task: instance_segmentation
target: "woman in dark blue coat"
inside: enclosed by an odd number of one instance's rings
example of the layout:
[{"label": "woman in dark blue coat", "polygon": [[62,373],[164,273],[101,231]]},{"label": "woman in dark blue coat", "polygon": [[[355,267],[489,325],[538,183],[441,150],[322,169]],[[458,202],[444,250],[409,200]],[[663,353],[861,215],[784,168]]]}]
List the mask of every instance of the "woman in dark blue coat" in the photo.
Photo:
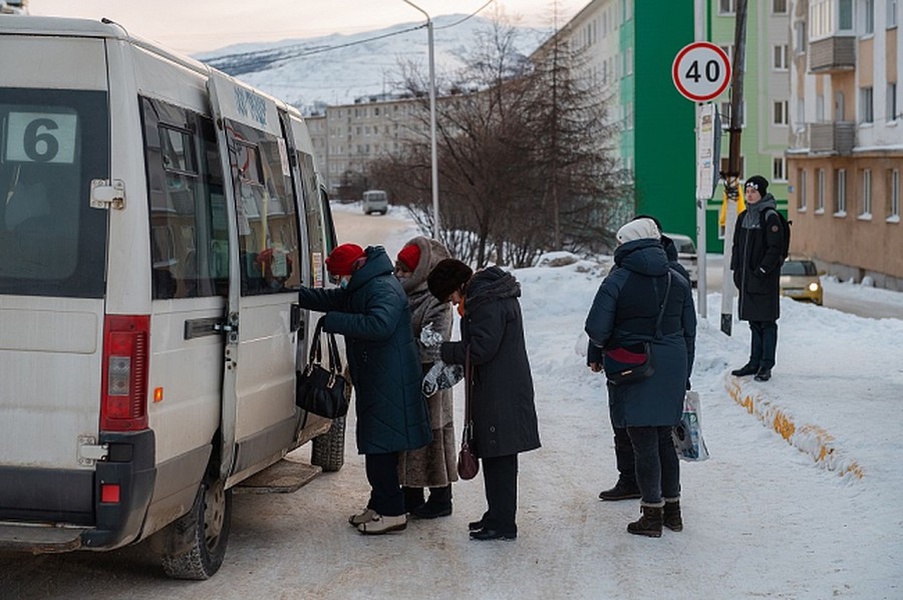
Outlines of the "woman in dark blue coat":
[{"label": "woman in dark blue coat", "polygon": [[441,359],[448,364],[465,364],[468,350],[472,372],[465,383],[471,386],[470,408],[473,425],[472,449],[481,460],[488,509],[480,520],[470,523],[471,538],[477,540],[514,539],[517,535],[516,519],[518,454],[540,447],[532,378],[524,339],[523,320],[519,301],[520,285],[512,275],[497,267],[490,267],[474,274],[466,264],[454,259],[446,259],[439,262],[427,278],[430,291],[439,301],[455,303],[461,316],[461,341],[443,343],[440,348]]},{"label": "woman in dark blue coat", "polygon": [[376,534],[405,529],[406,523],[404,500],[397,473],[398,452],[423,447],[432,440],[426,404],[420,390],[421,380],[420,360],[411,325],[411,314],[406,294],[395,277],[393,264],[382,247],[368,247],[365,251],[353,244],[343,244],[335,249],[326,260],[327,269],[340,279],[340,289],[301,288],[299,302],[303,308],[325,312],[324,328],[326,332],[342,334],[345,338],[349,367],[355,391],[358,451],[365,455],[367,476],[372,489],[367,509],[348,520],[363,533]]},{"label": "woman in dark blue coat", "polygon": [[[617,232],[620,245],[615,252],[616,268],[603,280],[586,320],[585,328],[590,338],[587,362],[595,372],[603,369],[605,351],[639,348],[646,341],[651,341],[654,372],[650,377],[633,383],[607,384],[612,426],[627,428],[636,458],[636,475],[642,498],[643,518],[627,526],[630,533],[660,537],[664,517],[666,525],[676,530],[682,529],[679,504],[679,464],[671,436],[671,428],[679,422],[694,357],[696,321],[691,289],[686,279],[670,269],[655,223],[649,219],[639,219],[628,223]],[[662,315],[658,333],[655,326],[660,310]]]}]

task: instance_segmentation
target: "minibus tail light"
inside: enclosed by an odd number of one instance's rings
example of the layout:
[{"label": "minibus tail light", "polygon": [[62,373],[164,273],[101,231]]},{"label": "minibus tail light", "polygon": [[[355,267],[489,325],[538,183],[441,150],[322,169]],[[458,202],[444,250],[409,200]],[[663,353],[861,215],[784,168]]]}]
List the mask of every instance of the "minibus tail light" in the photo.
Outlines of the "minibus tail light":
[{"label": "minibus tail light", "polygon": [[104,324],[104,337],[100,429],[106,431],[135,431],[147,428],[147,385],[149,346],[149,327],[150,317],[146,315],[131,316],[107,315]]}]

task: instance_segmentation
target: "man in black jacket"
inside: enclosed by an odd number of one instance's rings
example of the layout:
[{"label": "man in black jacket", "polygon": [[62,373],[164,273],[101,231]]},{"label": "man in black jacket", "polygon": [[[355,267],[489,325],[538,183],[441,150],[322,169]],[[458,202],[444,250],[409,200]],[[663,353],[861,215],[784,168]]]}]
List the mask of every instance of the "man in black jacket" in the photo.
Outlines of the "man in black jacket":
[{"label": "man in black jacket", "polygon": [[733,376],[755,375],[755,380],[763,382],[770,380],[775,362],[777,338],[777,320],[780,316],[779,289],[781,267],[783,263],[784,231],[780,216],[777,212],[775,199],[767,190],[768,182],[764,177],[757,175],[748,179],[745,185],[746,210],[739,214],[734,231],[731,261],[734,282],[739,292],[739,318],[749,322],[751,333],[751,349],[749,361],[742,367],[731,372]]}]

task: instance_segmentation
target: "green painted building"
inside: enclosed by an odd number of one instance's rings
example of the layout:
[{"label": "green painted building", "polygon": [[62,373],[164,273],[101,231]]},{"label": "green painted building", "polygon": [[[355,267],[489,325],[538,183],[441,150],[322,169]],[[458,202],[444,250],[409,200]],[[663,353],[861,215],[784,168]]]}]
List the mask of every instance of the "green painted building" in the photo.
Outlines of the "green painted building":
[{"label": "green painted building", "polygon": [[[592,0],[559,31],[572,47],[586,53],[585,77],[596,83],[604,96],[611,99],[609,115],[619,126],[618,150],[622,165],[633,173],[635,192],[632,204],[625,207],[623,220],[637,214],[657,215],[666,230],[696,237],[695,186],[695,104],[681,95],[672,82],[671,65],[679,50],[695,40],[695,2],[664,0]],[[788,60],[789,20],[785,0],[753,0],[749,3],[745,89],[741,179],[759,173],[773,182],[769,190],[786,208],[787,187],[784,157],[789,131],[789,67]],[[707,0],[706,14],[701,16],[708,39],[724,48],[732,59],[736,0]],[[723,248],[718,218],[724,190],[719,186],[707,208],[707,251],[720,252]],[[715,101],[723,114],[730,104],[730,89]],[[728,137],[725,131],[721,146],[725,164],[728,151]]]}]

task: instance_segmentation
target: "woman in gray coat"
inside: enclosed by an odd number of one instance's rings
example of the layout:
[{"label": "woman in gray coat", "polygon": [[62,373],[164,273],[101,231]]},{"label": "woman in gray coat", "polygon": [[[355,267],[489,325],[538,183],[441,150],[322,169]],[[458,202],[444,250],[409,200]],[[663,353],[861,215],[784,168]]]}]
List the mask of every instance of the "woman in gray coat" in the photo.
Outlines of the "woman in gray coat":
[{"label": "woman in gray coat", "polygon": [[[594,372],[614,368],[612,356],[627,363],[633,353],[640,354],[644,342],[650,341],[654,372],[650,377],[631,383],[608,384],[609,404],[612,426],[626,428],[635,454],[637,483],[641,493],[642,518],[626,527],[630,533],[659,538],[663,524],[674,530],[682,529],[679,501],[680,487],[678,459],[671,435],[672,428],[680,419],[695,352],[696,318],[690,286],[686,279],[670,269],[657,227],[651,219],[640,219],[628,223],[616,233],[620,244],[615,251],[616,268],[602,281],[586,320],[585,329],[590,339],[587,362]],[[656,330],[659,312],[662,320]]]},{"label": "woman in gray coat", "polygon": [[427,279],[430,292],[442,302],[451,301],[461,315],[461,341],[442,343],[441,359],[448,364],[465,364],[468,352],[472,372],[468,374],[465,384],[471,387],[471,413],[473,424],[472,449],[481,460],[488,509],[480,520],[470,523],[471,538],[477,540],[515,539],[518,535],[516,522],[518,454],[540,447],[531,371],[525,346],[522,315],[518,298],[521,293],[519,284],[513,276],[498,267],[490,267],[475,273],[461,261],[446,259],[437,264]]},{"label": "woman in gray coat", "polygon": [[[423,448],[402,452],[399,458],[399,478],[404,492],[406,509],[413,517],[427,519],[447,516],[452,513],[452,482],[458,480],[456,466],[456,442],[453,415],[453,394],[451,388],[437,391],[427,398],[433,441]],[[453,323],[452,309],[448,303],[440,302],[430,293],[427,284],[427,275],[440,261],[449,257],[449,251],[439,242],[419,235],[406,243],[396,258],[395,273],[408,297],[411,309],[413,332],[418,344],[423,375],[427,373],[435,362],[420,338],[425,327],[430,327],[442,341],[450,340]],[[425,501],[424,490],[430,488],[429,498]]]}]

